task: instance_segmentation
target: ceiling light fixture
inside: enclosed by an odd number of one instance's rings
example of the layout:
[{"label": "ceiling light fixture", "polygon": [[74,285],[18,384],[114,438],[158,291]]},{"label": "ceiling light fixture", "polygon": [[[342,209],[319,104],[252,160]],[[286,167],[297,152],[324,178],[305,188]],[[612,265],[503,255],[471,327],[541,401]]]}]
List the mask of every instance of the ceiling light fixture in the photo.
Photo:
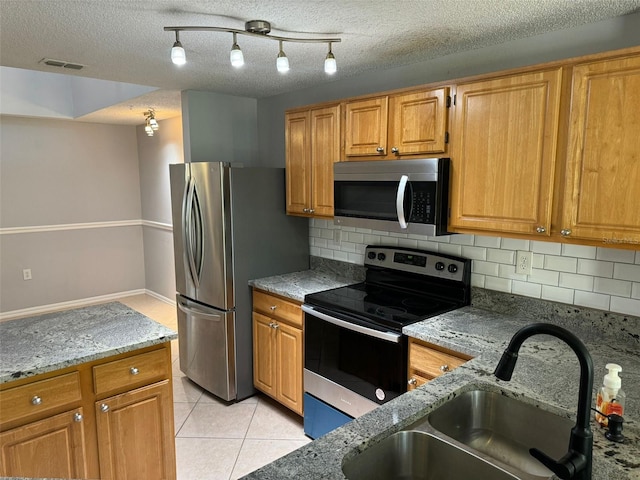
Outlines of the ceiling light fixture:
[{"label": "ceiling light fixture", "polygon": [[332,43],[342,42],[340,38],[296,38],[270,35],[271,30],[271,26],[269,22],[261,20],[253,20],[245,23],[245,30],[241,30],[230,28],[218,27],[176,26],[164,27],[164,31],[174,31],[176,36],[176,40],[171,50],[171,59],[174,64],[183,66],[186,62],[186,56],[185,51],[179,39],[179,32],[188,31],[203,31],[224,32],[233,34],[233,42],[230,54],[230,61],[233,67],[239,67],[244,65],[244,60],[243,53],[237,43],[237,34],[270,39],[279,42],[279,52],[277,58],[276,65],[278,72],[284,73],[289,70],[289,61],[283,50],[283,42],[304,43],[327,43],[329,46],[329,52],[325,58],[324,71],[328,74],[332,74],[337,71],[337,67],[335,57],[332,52]]},{"label": "ceiling light fixture", "polygon": [[155,118],[155,110],[151,108],[142,114],[145,116],[145,133],[149,136],[153,136],[155,131],[159,130],[159,126]]}]

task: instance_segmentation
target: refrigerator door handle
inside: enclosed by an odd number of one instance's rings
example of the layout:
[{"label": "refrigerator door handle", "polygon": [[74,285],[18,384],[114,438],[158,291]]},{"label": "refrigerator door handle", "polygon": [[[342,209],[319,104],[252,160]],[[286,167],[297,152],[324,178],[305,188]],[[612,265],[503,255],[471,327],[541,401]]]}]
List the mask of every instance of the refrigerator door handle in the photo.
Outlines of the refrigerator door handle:
[{"label": "refrigerator door handle", "polygon": [[193,244],[192,242],[194,233],[193,230],[192,220],[195,190],[195,182],[192,176],[189,180],[183,201],[183,211],[185,228],[183,230],[183,240],[185,247],[185,252],[191,278],[196,289],[199,289],[199,277],[197,273],[193,250]]},{"label": "refrigerator door handle", "polygon": [[186,305],[179,300],[177,303],[179,309],[185,313],[213,319],[216,321],[220,321],[222,318],[222,314],[217,314],[207,313],[203,311]]}]

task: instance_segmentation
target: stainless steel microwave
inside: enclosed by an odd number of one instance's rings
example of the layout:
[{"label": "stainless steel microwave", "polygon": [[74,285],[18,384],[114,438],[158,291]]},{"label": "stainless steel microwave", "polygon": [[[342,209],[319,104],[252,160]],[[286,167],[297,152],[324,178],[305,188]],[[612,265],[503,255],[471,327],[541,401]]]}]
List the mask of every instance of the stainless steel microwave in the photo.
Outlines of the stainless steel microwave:
[{"label": "stainless steel microwave", "polygon": [[381,161],[343,162],[334,164],[334,224],[385,231],[433,236],[447,234],[450,158],[430,158],[428,159]]}]

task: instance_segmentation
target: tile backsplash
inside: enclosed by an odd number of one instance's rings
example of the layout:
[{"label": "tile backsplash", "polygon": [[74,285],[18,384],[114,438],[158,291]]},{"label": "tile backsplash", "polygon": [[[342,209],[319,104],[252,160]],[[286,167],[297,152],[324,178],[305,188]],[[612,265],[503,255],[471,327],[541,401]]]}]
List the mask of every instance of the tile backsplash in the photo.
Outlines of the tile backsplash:
[{"label": "tile backsplash", "polygon": [[[470,235],[455,235],[436,237],[400,234],[356,228],[335,226],[330,220],[310,219],[309,230],[311,255],[362,265],[364,261],[364,249],[368,244],[402,246],[440,252],[473,259],[472,276],[472,286],[547,300],[636,316],[640,316],[640,251],[564,244],[550,242]],[[533,255],[531,275],[516,274],[516,251],[531,251]]]}]

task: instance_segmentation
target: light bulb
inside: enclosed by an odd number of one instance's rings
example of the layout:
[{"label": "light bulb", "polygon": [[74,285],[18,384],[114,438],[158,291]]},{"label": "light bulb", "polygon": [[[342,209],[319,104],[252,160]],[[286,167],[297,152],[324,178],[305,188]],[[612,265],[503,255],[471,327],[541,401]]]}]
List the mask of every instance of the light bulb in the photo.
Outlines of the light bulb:
[{"label": "light bulb", "polygon": [[154,132],[152,128],[148,123],[145,127],[145,131],[148,137],[149,136],[153,136],[154,134]]},{"label": "light bulb", "polygon": [[171,50],[171,59],[174,64],[180,66],[186,64],[186,56],[185,51],[180,42],[176,41],[173,46]]},{"label": "light bulb", "polygon": [[324,66],[324,72],[331,75],[337,72],[337,64],[334,56],[331,52],[329,53],[328,53],[325,59]]},{"label": "light bulb", "polygon": [[238,68],[244,65],[244,59],[243,54],[240,48],[237,43],[237,35],[234,31],[233,36],[233,43],[232,48],[230,54],[230,62],[232,66]]},{"label": "light bulb", "polygon": [[279,52],[278,54],[276,63],[277,71],[281,73],[285,73],[289,71],[289,62],[287,57],[283,50],[282,45],[282,41],[279,42],[280,48]]},{"label": "light bulb", "polygon": [[153,117],[149,119],[149,124],[151,128],[151,129],[155,131],[159,129],[159,126],[155,118],[154,119]]}]

